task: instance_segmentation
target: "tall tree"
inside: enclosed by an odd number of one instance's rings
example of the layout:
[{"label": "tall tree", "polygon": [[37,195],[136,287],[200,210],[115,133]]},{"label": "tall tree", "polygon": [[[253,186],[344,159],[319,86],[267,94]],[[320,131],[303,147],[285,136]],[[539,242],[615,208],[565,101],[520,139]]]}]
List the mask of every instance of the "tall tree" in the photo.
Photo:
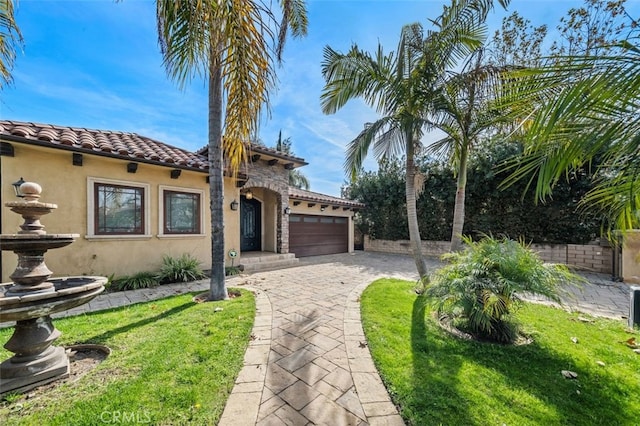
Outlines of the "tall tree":
[{"label": "tall tree", "polygon": [[487,48],[486,62],[498,66],[510,66],[531,67],[539,65],[542,55],[542,47],[548,31],[546,25],[534,27],[529,20],[524,18],[516,11],[503,19],[500,29],[496,30]]},{"label": "tall tree", "polygon": [[178,2],[171,0],[157,0],[157,21],[160,45],[168,75],[182,87],[196,75],[208,77],[209,122],[208,149],[210,191],[212,260],[209,298],[214,301],[228,298],[225,282],[224,221],[223,217],[224,195],[223,179],[225,158],[232,175],[236,174],[240,166],[246,159],[246,143],[254,135],[261,109],[268,101],[268,94],[274,83],[274,61],[271,41],[275,41],[275,54],[279,61],[289,28],[294,36],[306,35],[307,21],[305,0],[281,0],[282,21],[278,23],[269,5],[259,0],[185,0]]},{"label": "tall tree", "polygon": [[12,81],[11,71],[15,61],[17,48],[22,45],[23,39],[19,28],[15,19],[14,10],[14,4],[13,0],[0,0],[0,89],[11,83]]},{"label": "tall tree", "polygon": [[499,96],[502,76],[509,68],[483,64],[484,49],[478,49],[470,56],[460,72],[452,71],[442,85],[432,104],[433,108],[431,115],[433,125],[443,131],[447,135],[427,148],[427,152],[448,158],[453,165],[457,183],[451,240],[451,251],[458,251],[462,249],[463,241],[462,236],[465,218],[465,203],[469,156],[474,146],[479,142],[481,137],[491,131],[501,118],[492,108],[492,102]]},{"label": "tall tree", "polygon": [[572,8],[560,19],[560,23],[557,27],[561,37],[552,44],[550,54],[556,56],[565,56],[569,55],[580,56],[595,56],[607,54],[611,43],[625,36],[625,32],[634,21],[627,12],[625,6],[627,0],[584,0],[584,6]]},{"label": "tall tree", "polygon": [[[416,212],[416,179],[415,154],[421,147],[421,137],[430,125],[428,115],[435,93],[434,87],[444,78],[446,70],[454,66],[459,58],[464,57],[480,46],[486,37],[485,19],[494,2],[487,0],[452,0],[451,6],[445,6],[442,14],[433,22],[435,29],[424,34],[421,24],[408,25],[402,28],[397,50],[386,55],[381,45],[373,54],[363,51],[354,44],[348,53],[343,54],[325,46],[322,70],[326,83],[321,96],[322,111],[327,114],[335,113],[351,99],[361,98],[383,117],[368,126],[348,145],[345,169],[354,177],[361,166],[372,144],[376,157],[392,157],[405,153],[406,181],[405,193],[411,249],[420,278],[427,278],[427,269],[421,249],[421,241]],[[498,0],[504,7],[509,0]]]}]

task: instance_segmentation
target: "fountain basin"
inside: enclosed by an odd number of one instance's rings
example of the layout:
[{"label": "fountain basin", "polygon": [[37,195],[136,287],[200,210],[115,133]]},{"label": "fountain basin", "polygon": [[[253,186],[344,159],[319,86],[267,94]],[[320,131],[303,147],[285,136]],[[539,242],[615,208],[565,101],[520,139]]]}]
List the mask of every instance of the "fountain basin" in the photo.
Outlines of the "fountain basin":
[{"label": "fountain basin", "polygon": [[53,285],[54,290],[50,292],[19,295],[5,295],[11,291],[11,287],[3,283],[4,292],[0,294],[0,322],[27,320],[49,315],[79,306],[88,302],[104,291],[104,286],[107,281],[107,277],[89,276],[70,277],[50,279],[45,282]]},{"label": "fountain basin", "polygon": [[3,251],[25,252],[40,251],[44,251],[57,248],[64,247],[72,243],[75,239],[79,237],[79,234],[47,234],[43,235],[23,234],[4,234],[0,236],[0,245]]}]

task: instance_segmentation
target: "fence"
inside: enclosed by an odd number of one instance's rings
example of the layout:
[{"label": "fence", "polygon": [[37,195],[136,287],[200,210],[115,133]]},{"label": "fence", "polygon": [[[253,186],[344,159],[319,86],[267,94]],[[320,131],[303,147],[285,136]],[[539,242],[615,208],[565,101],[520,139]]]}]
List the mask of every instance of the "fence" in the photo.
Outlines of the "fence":
[{"label": "fence", "polygon": [[[570,244],[531,244],[531,249],[538,253],[545,262],[562,263],[584,270],[612,275],[615,275],[612,247],[606,242],[594,242],[586,245]],[[404,254],[410,254],[410,245],[408,240],[391,241],[387,240],[373,240],[365,235],[364,240],[364,251]],[[440,241],[422,241],[422,251],[424,255],[437,257],[449,251],[450,242]]]}]

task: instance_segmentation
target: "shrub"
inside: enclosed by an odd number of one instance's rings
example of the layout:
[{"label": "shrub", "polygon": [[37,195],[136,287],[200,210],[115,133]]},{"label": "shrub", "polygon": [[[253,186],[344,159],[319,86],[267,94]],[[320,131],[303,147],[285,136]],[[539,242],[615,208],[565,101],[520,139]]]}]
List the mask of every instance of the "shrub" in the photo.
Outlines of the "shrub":
[{"label": "shrub", "polygon": [[183,254],[182,256],[175,258],[165,255],[163,258],[163,264],[157,277],[157,278],[161,283],[184,282],[192,281],[205,278],[206,276],[200,267],[200,261],[188,254]]},{"label": "shrub", "polygon": [[159,284],[155,274],[151,272],[139,272],[130,276],[126,276],[110,280],[109,284],[109,288],[115,291],[133,290],[137,289],[154,287]]},{"label": "shrub", "polygon": [[239,275],[241,271],[241,269],[237,266],[229,266],[225,267],[225,276],[230,276]]},{"label": "shrub", "polygon": [[439,315],[446,314],[468,331],[479,338],[505,343],[513,342],[517,335],[517,326],[511,315],[521,302],[522,293],[542,295],[560,304],[559,292],[561,284],[578,282],[583,279],[572,273],[565,265],[545,264],[538,255],[522,243],[507,239],[496,239],[492,237],[485,237],[479,241],[475,242],[465,237],[466,249],[461,252],[445,254],[443,257],[449,264],[435,271],[430,278],[430,283],[425,290],[426,297],[436,308]]}]

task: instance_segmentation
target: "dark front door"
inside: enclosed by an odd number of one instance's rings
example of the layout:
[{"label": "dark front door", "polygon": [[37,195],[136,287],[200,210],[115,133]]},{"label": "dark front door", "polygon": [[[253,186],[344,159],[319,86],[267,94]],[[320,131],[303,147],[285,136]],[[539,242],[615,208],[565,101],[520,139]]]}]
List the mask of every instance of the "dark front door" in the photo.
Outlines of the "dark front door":
[{"label": "dark front door", "polygon": [[241,252],[252,251],[261,251],[261,202],[255,199],[248,199],[241,195],[240,218],[241,244]]}]

